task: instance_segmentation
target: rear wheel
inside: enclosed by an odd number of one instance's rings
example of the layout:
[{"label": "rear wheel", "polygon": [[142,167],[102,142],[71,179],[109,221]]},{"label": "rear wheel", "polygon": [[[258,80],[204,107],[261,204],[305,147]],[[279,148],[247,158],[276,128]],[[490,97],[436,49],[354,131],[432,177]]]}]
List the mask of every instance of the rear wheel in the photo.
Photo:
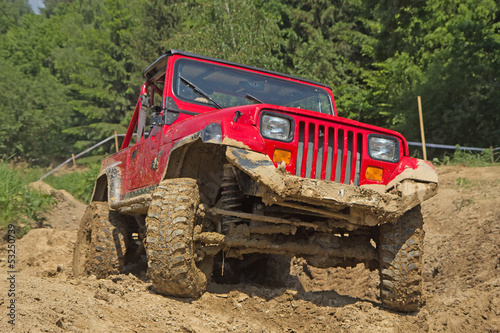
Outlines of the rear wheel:
[{"label": "rear wheel", "polygon": [[422,302],[422,291],[423,287],[422,270],[423,241],[424,237],[423,222],[420,206],[417,206],[403,215],[395,224],[388,223],[381,226],[380,231],[379,257],[380,261],[380,297],[383,305],[393,310],[407,312],[417,311]]},{"label": "rear wheel", "polygon": [[197,260],[197,246],[194,241],[193,237],[195,225],[199,223],[196,212],[200,201],[198,185],[194,179],[186,178],[164,180],[153,193],[153,197],[146,220],[146,239],[145,244],[148,261],[148,273],[155,288],[159,293],[172,296],[197,298],[206,290],[207,282],[207,276],[210,277],[214,258],[205,257],[201,262]]},{"label": "rear wheel", "polygon": [[100,278],[104,278],[113,274],[119,274],[125,263],[125,256],[129,238],[127,221],[128,217],[121,215],[117,212],[110,210],[107,202],[92,202],[87,208],[81,222],[77,237],[73,258],[73,275],[76,277],[93,274]]}]

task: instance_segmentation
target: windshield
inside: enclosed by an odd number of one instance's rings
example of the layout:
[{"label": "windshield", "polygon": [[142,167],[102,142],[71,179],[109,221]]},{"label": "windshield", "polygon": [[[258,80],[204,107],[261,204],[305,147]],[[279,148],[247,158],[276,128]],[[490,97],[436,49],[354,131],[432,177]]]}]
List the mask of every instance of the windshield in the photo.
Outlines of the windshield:
[{"label": "windshield", "polygon": [[333,108],[331,99],[328,93],[322,88],[272,77],[267,75],[254,73],[239,69],[185,59],[181,59],[176,62],[174,78],[174,92],[177,97],[186,101],[209,105],[216,107],[220,106],[224,108],[259,103],[265,103],[304,109],[333,115]]}]

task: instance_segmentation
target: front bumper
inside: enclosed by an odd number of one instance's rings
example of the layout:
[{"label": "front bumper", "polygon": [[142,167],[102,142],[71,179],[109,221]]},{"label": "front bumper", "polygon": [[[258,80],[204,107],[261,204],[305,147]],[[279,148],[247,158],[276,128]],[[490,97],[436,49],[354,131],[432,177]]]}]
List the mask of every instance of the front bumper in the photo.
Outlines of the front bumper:
[{"label": "front bumper", "polygon": [[280,167],[276,168],[268,156],[264,154],[228,146],[226,152],[227,160],[235,167],[251,178],[255,182],[254,195],[261,197],[265,205],[278,205],[308,211],[314,214],[329,218],[341,220],[348,224],[370,226],[395,221],[407,211],[433,196],[437,193],[437,176],[424,179],[419,179],[410,175],[406,177],[401,177],[391,185],[390,191],[382,193],[373,189],[314,179],[302,178],[288,174]]}]

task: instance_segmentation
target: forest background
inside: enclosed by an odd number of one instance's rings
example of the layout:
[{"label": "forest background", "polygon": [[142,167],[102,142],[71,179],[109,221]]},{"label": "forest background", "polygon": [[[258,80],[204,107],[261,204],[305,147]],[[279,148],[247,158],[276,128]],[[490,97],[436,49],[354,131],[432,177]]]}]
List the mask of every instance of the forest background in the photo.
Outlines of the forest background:
[{"label": "forest background", "polygon": [[0,159],[8,160],[16,158],[42,166],[65,159],[116,132],[124,133],[131,117],[142,81],[142,70],[168,49],[178,49],[291,74],[326,83],[332,86],[340,116],[397,130],[412,141],[420,141],[418,122],[417,96],[422,96],[427,142],[444,144],[481,147],[500,147],[500,35],[499,2],[494,0],[380,0],[327,1],[322,0],[46,0],[40,12],[34,13],[26,0],[0,0]]}]

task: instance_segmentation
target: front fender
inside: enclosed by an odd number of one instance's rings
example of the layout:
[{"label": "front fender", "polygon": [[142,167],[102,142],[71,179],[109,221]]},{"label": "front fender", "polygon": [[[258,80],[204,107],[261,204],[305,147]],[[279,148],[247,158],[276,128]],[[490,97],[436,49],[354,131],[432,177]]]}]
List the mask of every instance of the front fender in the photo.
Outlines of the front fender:
[{"label": "front fender", "polygon": [[410,180],[418,182],[427,183],[433,183],[438,184],[438,178],[437,173],[434,167],[430,162],[419,159],[408,157],[403,157],[398,166],[391,175],[389,182],[386,187],[386,190],[389,190],[406,180]]},{"label": "front fender", "polygon": [[188,152],[194,150],[205,150],[213,148],[202,148],[200,147],[217,146],[220,151],[225,150],[226,147],[235,147],[247,150],[255,151],[264,153],[266,151],[265,147],[265,143],[256,127],[248,124],[241,124],[223,119],[218,122],[212,122],[207,125],[201,130],[186,136],[175,143],[170,152],[169,158],[162,179],[166,179],[180,177],[186,161]]}]

